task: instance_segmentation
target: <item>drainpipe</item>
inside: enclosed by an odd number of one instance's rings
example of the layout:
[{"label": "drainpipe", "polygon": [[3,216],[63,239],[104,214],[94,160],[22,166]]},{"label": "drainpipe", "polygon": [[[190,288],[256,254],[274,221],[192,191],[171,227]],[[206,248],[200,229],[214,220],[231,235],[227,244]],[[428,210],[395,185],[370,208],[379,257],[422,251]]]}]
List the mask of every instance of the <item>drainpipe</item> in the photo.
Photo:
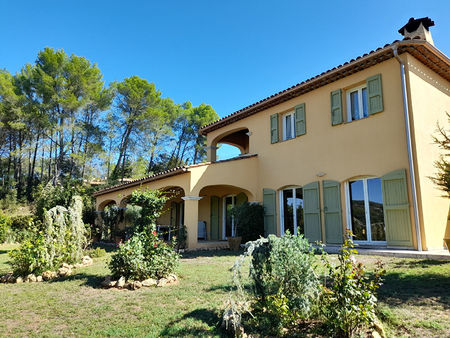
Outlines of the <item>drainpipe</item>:
[{"label": "drainpipe", "polygon": [[404,113],[406,132],[406,137],[409,163],[410,181],[412,193],[414,217],[418,251],[422,251],[422,245],[420,228],[418,208],[416,187],[415,180],[415,172],[414,167],[412,147],[411,136],[411,131],[409,114],[408,103],[408,99],[406,86],[405,67],[404,61],[399,57],[396,44],[392,48],[394,56],[400,64],[403,99]]}]

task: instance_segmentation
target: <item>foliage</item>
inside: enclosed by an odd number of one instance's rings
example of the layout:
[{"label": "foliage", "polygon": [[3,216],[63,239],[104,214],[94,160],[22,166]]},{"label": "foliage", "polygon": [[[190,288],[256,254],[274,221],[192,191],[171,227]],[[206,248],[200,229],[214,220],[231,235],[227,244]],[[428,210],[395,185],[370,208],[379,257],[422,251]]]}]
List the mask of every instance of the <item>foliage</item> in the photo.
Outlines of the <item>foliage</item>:
[{"label": "foliage", "polygon": [[243,244],[244,243],[255,240],[264,235],[264,208],[262,205],[253,203],[246,202],[242,204],[233,208],[232,211],[234,218],[237,234],[242,237]]},{"label": "foliage", "polygon": [[54,270],[60,267],[61,263],[74,263],[80,260],[84,249],[87,243],[85,233],[85,226],[82,220],[82,199],[78,196],[74,196],[71,207],[67,209],[61,206],[57,206],[45,212],[44,217],[43,229],[39,232],[35,232],[32,237],[25,240],[18,249],[11,251],[10,255],[15,274],[22,275],[30,273],[40,273],[46,269]]},{"label": "foliage", "polygon": [[152,228],[156,223],[157,219],[162,213],[165,204],[168,198],[161,192],[157,190],[143,189],[139,189],[134,191],[133,191],[129,201],[130,204],[141,207],[140,218],[136,220],[135,231],[138,232],[155,230]]},{"label": "foliage", "polygon": [[339,263],[336,267],[329,263],[327,264],[331,286],[323,286],[323,292],[321,296],[321,304],[320,308],[329,329],[335,336],[350,337],[358,330],[373,324],[376,318],[377,299],[374,292],[379,288],[384,271],[381,262],[379,262],[372,278],[368,276],[366,269],[363,264],[357,262],[354,255],[357,253],[351,239],[347,239],[344,243],[338,256]]},{"label": "foliage", "polygon": [[84,253],[92,258],[98,258],[102,257],[106,255],[106,250],[102,248],[98,247],[94,248],[96,249],[89,249]]},{"label": "foliage", "polygon": [[143,280],[149,278],[160,278],[165,277],[174,272],[178,266],[179,258],[178,254],[174,251],[172,247],[158,238],[156,231],[151,232],[144,232],[136,233],[128,240],[124,244],[120,245],[118,250],[112,257],[109,266],[114,277],[118,278],[123,276],[128,279]]},{"label": "foliage", "polygon": [[11,226],[11,219],[7,216],[0,213],[0,243],[4,243],[6,241],[8,232],[10,230]]},{"label": "foliage", "polygon": [[142,212],[142,207],[137,205],[129,204],[126,207],[124,214],[124,222],[126,226],[133,226],[138,220],[141,216]]},{"label": "foliage", "polygon": [[[313,248],[302,235],[293,236],[288,233],[282,237],[271,235],[267,238],[263,238],[247,243],[245,252],[235,263],[232,269],[233,273],[233,280],[241,306],[235,308],[247,308],[252,314],[255,319],[249,322],[254,325],[263,333],[277,335],[283,327],[298,319],[306,319],[313,313],[315,303],[320,291],[320,285],[319,280],[314,271],[317,260]],[[244,291],[241,270],[245,257],[250,257],[249,290]],[[234,316],[239,319],[242,314],[238,313]]]},{"label": "foliage", "polygon": [[42,229],[42,222],[34,216],[30,215],[19,215],[11,217],[11,222],[10,231],[8,235],[8,242],[15,242],[20,243],[32,237],[34,234]]},{"label": "foliage", "polygon": [[[448,161],[448,156],[450,156],[450,130],[444,128],[438,124],[437,127],[437,132],[438,136],[433,136],[434,143],[438,145],[444,152],[440,157],[434,164],[438,172],[431,179],[439,188],[445,192],[447,197],[450,197],[450,164]],[[450,122],[450,113],[446,113],[447,118],[447,122]]]},{"label": "foliage", "polygon": [[117,205],[107,206],[102,212],[101,215],[103,221],[102,234],[101,234],[103,239],[110,238],[115,235],[118,230],[118,224],[122,215],[121,209]]}]

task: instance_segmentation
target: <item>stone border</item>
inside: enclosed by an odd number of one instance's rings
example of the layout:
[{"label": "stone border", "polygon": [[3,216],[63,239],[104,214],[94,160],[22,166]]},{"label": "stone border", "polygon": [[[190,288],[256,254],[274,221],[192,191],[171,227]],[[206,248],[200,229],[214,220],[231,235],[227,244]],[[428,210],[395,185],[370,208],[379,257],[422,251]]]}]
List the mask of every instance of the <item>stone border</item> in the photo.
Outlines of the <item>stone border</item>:
[{"label": "stone border", "polygon": [[143,287],[163,287],[178,284],[178,277],[174,274],[170,274],[165,278],[156,279],[150,278],[142,281],[132,280],[128,280],[123,276],[118,279],[120,280],[113,280],[111,276],[106,276],[105,280],[100,284],[105,288],[127,289],[131,290],[135,290],[139,289]]},{"label": "stone border", "polygon": [[29,274],[26,276],[14,276],[13,272],[8,273],[0,277],[0,283],[31,283],[36,282],[49,281],[59,277],[64,277],[69,276],[73,273],[72,269],[77,268],[86,267],[92,265],[93,261],[91,257],[87,256],[83,256],[81,263],[77,263],[73,265],[65,263],[63,263],[61,268],[56,271],[52,271],[48,270],[37,276],[34,274]]}]

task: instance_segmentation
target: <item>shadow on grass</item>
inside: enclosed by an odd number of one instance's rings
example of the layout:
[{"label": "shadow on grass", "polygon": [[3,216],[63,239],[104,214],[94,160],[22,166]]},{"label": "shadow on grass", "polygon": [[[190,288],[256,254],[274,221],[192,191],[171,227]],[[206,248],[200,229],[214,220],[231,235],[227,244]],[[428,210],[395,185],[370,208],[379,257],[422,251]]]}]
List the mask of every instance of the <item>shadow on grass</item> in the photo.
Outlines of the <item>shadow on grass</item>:
[{"label": "shadow on grass", "polygon": [[399,261],[394,263],[394,268],[427,268],[433,266],[438,266],[450,264],[450,262],[449,261],[445,261],[431,260],[426,259],[424,260],[405,260]]},{"label": "shadow on grass", "polygon": [[12,250],[0,250],[0,256],[2,254],[6,254]]},{"label": "shadow on grass", "polygon": [[182,257],[180,258],[187,259],[194,259],[204,257],[237,257],[243,253],[243,250],[238,251],[222,250],[202,250],[200,251],[189,251],[182,253]]},{"label": "shadow on grass", "polygon": [[76,274],[64,277],[57,278],[50,281],[48,282],[51,283],[58,283],[68,281],[85,281],[82,285],[91,287],[95,289],[99,289],[104,288],[101,286],[101,282],[105,279],[105,276],[88,274],[86,273],[78,273]]},{"label": "shadow on grass", "polygon": [[438,302],[448,310],[450,307],[450,295],[448,290],[450,290],[450,276],[433,273],[425,273],[414,275],[410,275],[400,272],[388,272],[384,278],[384,283],[379,290],[379,299],[393,306],[400,305],[407,302],[413,305],[419,306]]},{"label": "shadow on grass", "polygon": [[[221,317],[219,313],[213,310],[204,308],[202,309],[197,309],[182,316],[182,317],[167,324],[165,328],[160,332],[160,336],[178,337],[183,336],[209,336],[216,335],[225,336],[225,332],[220,329]],[[200,321],[204,325],[199,325],[194,321]]]},{"label": "shadow on grass", "polygon": [[113,252],[117,250],[117,245],[113,243],[106,243],[96,242],[91,244],[91,247],[94,249],[98,247],[103,249],[107,252]]}]

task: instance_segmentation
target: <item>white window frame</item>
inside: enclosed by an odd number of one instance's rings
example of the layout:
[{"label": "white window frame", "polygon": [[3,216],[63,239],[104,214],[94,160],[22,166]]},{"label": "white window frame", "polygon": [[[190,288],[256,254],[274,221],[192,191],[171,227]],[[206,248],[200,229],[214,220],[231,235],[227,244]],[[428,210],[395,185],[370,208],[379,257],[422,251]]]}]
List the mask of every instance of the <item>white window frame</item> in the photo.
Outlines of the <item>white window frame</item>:
[{"label": "white window frame", "polygon": [[358,92],[358,97],[359,115],[359,120],[365,118],[364,113],[363,98],[362,91],[365,87],[367,91],[367,86],[368,85],[364,84],[350,89],[346,91],[346,95],[347,115],[347,122],[352,122],[351,103],[351,98],[350,94],[356,91]]},{"label": "white window frame", "polygon": [[294,212],[293,211],[294,223],[294,235],[297,235],[298,230],[296,225],[297,223],[297,212],[295,212],[296,208],[296,194],[295,190],[298,188],[303,188],[300,186],[289,186],[284,188],[279,191],[280,214],[280,233],[282,237],[285,233],[284,222],[284,210],[283,195],[283,191],[286,190],[293,190]]},{"label": "white window frame", "polygon": [[366,227],[367,235],[367,241],[354,240],[354,243],[360,244],[379,245],[387,245],[387,241],[373,241],[371,231],[370,211],[369,204],[368,192],[367,179],[379,178],[377,177],[365,177],[363,178],[347,181],[346,181],[344,185],[345,189],[346,211],[347,230],[353,231],[352,230],[351,202],[350,199],[350,181],[356,181],[360,180],[363,181],[364,204],[365,208]]},{"label": "white window frame", "polygon": [[[236,204],[236,194],[229,194],[231,195],[227,195],[222,198],[223,202],[223,206],[222,211],[223,209],[222,216],[222,240],[227,240],[226,233],[226,211],[227,213],[226,206],[226,198],[228,197],[232,197],[232,206],[234,207]],[[232,216],[232,237],[236,236],[235,235],[234,222],[234,216]]]},{"label": "white window frame", "polygon": [[[283,141],[284,141],[296,138],[295,137],[295,116],[294,111],[282,115],[282,119],[283,137]],[[291,120],[291,133],[292,137],[288,139],[287,140],[287,135],[286,131],[287,129],[286,122],[286,117],[289,117]]]}]

